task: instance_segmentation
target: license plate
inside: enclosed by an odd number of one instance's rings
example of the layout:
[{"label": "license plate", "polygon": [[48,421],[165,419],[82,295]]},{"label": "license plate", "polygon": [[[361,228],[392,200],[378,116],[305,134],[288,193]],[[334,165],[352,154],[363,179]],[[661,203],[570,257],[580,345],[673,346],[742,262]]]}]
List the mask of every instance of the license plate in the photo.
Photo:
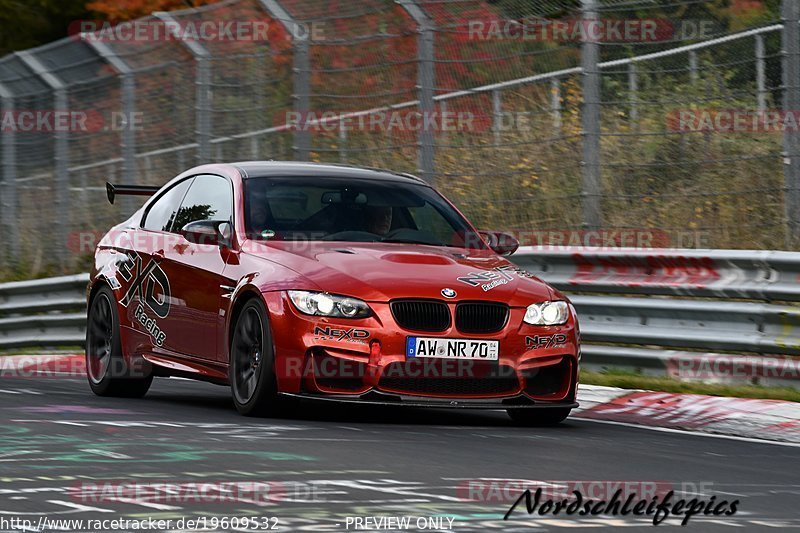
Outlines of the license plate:
[{"label": "license plate", "polygon": [[408,337],[406,355],[410,358],[472,359],[494,361],[499,359],[499,341],[418,337]]}]

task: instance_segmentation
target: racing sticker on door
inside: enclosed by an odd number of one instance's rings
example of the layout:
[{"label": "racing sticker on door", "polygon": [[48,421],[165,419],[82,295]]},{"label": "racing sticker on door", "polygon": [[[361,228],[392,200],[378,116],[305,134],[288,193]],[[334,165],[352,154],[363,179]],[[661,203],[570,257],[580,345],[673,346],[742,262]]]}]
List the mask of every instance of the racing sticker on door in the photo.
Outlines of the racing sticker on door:
[{"label": "racing sticker on door", "polygon": [[[156,261],[152,259],[142,268],[142,258],[135,252],[129,252],[125,260],[118,265],[119,273],[125,281],[130,283],[126,293],[120,301],[121,306],[127,307],[135,301],[134,318],[150,335],[157,346],[162,347],[166,339],[166,334],[157,323],[159,318],[163,319],[169,315],[171,294],[169,280],[166,274]],[[152,318],[147,313],[148,309],[154,313],[158,318]]]}]

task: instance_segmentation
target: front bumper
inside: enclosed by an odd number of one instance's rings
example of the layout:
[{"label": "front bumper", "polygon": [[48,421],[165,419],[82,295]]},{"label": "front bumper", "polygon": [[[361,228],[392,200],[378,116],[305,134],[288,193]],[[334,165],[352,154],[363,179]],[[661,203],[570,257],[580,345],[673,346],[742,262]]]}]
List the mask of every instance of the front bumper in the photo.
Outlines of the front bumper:
[{"label": "front bumper", "polygon": [[567,401],[573,398],[577,366],[575,358],[568,354],[554,354],[536,359],[537,366],[513,364],[508,360],[494,362],[448,359],[408,359],[404,356],[385,355],[358,360],[348,353],[316,346],[309,349],[302,391],[311,393],[357,396],[375,392],[396,396],[420,397],[445,400],[455,399],[478,400],[513,398],[520,396],[533,400],[552,402]]},{"label": "front bumper", "polygon": [[[408,331],[396,326],[388,304],[370,303],[375,315],[367,319],[339,320],[301,315],[281,293],[266,293],[265,299],[270,310],[276,356],[275,365],[279,391],[308,398],[370,403],[454,407],[503,408],[508,401],[547,407],[574,407],[579,363],[579,350],[574,317],[564,326],[531,326],[522,322],[524,309],[512,308],[506,326],[497,333],[482,335],[465,335],[453,328],[432,334]],[[499,357],[497,361],[410,358],[406,356],[406,339],[411,336],[499,340]],[[556,345],[542,344],[541,339],[556,335],[565,340]],[[532,338],[537,338],[538,345],[531,345]]]}]

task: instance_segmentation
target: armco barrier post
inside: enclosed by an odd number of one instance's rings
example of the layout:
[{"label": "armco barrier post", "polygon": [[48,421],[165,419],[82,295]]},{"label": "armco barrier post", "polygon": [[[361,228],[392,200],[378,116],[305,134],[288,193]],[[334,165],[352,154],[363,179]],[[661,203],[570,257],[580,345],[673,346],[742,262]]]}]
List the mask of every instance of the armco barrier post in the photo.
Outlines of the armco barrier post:
[{"label": "armco barrier post", "polygon": [[[581,164],[583,175],[582,205],[583,209],[583,223],[586,229],[599,229],[602,224],[600,174],[601,170],[600,151],[600,84],[599,57],[599,43],[588,37],[592,32],[586,32],[587,37],[583,42],[581,48],[581,59],[583,100],[581,112],[583,155]],[[583,19],[588,25],[597,20],[597,13],[595,7],[595,0],[581,0],[583,9]]]},{"label": "armco barrier post", "polygon": [[[784,97],[783,101],[784,111],[794,113],[800,110],[800,26],[800,2],[796,0],[783,0],[782,5],[782,64]],[[785,128],[784,137],[785,214],[786,222],[786,233],[785,244],[788,250],[796,247],[800,239],[800,134],[793,128]]]}]

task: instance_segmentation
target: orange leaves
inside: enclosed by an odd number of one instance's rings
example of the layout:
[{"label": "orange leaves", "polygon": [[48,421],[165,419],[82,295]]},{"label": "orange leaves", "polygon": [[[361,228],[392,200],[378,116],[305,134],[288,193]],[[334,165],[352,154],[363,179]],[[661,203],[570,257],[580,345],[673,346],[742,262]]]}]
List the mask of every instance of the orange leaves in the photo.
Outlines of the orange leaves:
[{"label": "orange leaves", "polygon": [[130,20],[149,15],[156,11],[168,11],[185,8],[196,7],[207,4],[213,3],[218,0],[93,0],[87,4],[87,8],[104,16],[106,20],[118,22]]}]

